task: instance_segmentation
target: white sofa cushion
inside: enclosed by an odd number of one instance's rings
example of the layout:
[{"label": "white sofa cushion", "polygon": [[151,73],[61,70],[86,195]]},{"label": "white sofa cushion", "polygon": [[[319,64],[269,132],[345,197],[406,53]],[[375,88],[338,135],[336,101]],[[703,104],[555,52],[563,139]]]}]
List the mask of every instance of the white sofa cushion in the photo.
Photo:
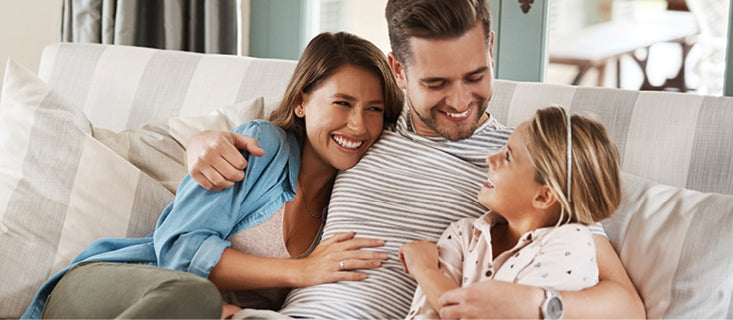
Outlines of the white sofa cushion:
[{"label": "white sofa cushion", "polygon": [[0,267],[0,318],[19,318],[41,284],[54,273],[66,266],[75,256],[93,240],[103,237],[141,237],[151,231],[160,212],[174,198],[172,193],[107,147],[91,137],[92,128],[82,113],[76,111],[32,73],[11,60],[7,65],[0,107],[0,221],[0,255],[3,259]]},{"label": "white sofa cushion", "polygon": [[610,219],[603,222],[606,231],[644,302],[648,318],[733,318],[733,244],[733,196],[713,193],[706,193],[669,186],[625,173],[623,177],[623,203]]}]

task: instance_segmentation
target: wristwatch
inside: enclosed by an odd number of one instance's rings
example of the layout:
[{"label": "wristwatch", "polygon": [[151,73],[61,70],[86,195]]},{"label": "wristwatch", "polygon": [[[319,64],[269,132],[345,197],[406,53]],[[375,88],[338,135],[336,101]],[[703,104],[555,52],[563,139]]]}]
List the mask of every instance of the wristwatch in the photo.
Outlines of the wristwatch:
[{"label": "wristwatch", "polygon": [[561,319],[563,315],[563,304],[562,299],[558,292],[550,288],[542,288],[545,292],[545,299],[542,304],[540,308],[542,319]]}]

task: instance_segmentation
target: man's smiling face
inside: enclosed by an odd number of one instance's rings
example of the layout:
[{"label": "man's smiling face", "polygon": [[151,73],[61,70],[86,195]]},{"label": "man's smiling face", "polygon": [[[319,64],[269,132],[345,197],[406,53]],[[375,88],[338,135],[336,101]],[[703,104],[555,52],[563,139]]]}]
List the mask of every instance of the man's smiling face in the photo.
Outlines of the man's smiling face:
[{"label": "man's smiling face", "polygon": [[488,119],[485,110],[493,91],[493,54],[490,48],[493,42],[493,34],[488,44],[486,43],[483,28],[479,24],[458,38],[436,40],[412,37],[409,41],[411,56],[411,61],[404,65],[397,62],[394,56],[390,57],[400,87],[406,90],[406,97],[417,133],[426,136],[441,136],[454,141],[470,137],[479,125]]}]

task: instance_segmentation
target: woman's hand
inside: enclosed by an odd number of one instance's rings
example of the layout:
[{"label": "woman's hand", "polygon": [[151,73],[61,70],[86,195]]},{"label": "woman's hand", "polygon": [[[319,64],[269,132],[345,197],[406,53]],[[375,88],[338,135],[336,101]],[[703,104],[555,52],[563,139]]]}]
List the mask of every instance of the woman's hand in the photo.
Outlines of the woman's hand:
[{"label": "woman's hand", "polygon": [[413,277],[416,272],[420,272],[429,269],[439,270],[439,255],[437,245],[426,240],[420,240],[404,244],[400,247],[399,256],[403,266],[405,273],[411,274],[411,269]]},{"label": "woman's hand", "polygon": [[308,257],[301,259],[302,267],[297,269],[298,275],[296,282],[298,287],[302,287],[325,283],[341,281],[356,281],[366,279],[368,274],[352,271],[358,269],[370,269],[380,267],[382,262],[388,258],[387,253],[360,249],[384,246],[384,240],[361,238],[354,238],[355,232],[337,234],[321,242]]}]

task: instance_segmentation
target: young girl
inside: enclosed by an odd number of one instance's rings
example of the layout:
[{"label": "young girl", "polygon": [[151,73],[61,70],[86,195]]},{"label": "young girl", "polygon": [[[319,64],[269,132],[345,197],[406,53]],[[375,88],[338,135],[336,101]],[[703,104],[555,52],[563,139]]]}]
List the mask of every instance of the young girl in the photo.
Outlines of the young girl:
[{"label": "young girl", "polygon": [[[312,39],[299,60],[280,106],[271,116],[271,122],[261,120],[244,123],[233,131],[257,139],[260,148],[243,153],[248,162],[244,180],[223,192],[209,192],[187,176],[179,186],[175,199],[162,213],[152,234],[139,239],[102,239],[93,243],[74,260],[71,266],[54,276],[42,286],[23,318],[210,318],[231,315],[241,307],[278,309],[289,288],[341,281],[366,279],[366,274],[352,270],[379,267],[387,254],[361,248],[382,246],[383,241],[374,239],[353,239],[353,233],[338,234],[318,244],[332,185],[338,171],[352,168],[380,136],[384,126],[394,124],[402,108],[402,93],[396,84],[384,54],[370,42],[347,33],[323,33]],[[219,290],[223,291],[226,302],[236,304],[223,309]]]},{"label": "young girl", "polygon": [[464,219],[450,225],[436,244],[426,241],[411,242],[401,246],[400,255],[405,271],[413,276],[419,283],[408,318],[439,318],[439,297],[446,291],[488,279],[514,282],[546,288],[550,290],[580,290],[598,283],[598,270],[593,239],[586,225],[595,223],[610,216],[620,203],[620,169],[618,152],[601,123],[577,115],[569,118],[563,108],[551,107],[537,111],[534,118],[521,124],[515,129],[503,151],[487,158],[488,177],[478,194],[478,201],[491,210],[478,219]]}]

